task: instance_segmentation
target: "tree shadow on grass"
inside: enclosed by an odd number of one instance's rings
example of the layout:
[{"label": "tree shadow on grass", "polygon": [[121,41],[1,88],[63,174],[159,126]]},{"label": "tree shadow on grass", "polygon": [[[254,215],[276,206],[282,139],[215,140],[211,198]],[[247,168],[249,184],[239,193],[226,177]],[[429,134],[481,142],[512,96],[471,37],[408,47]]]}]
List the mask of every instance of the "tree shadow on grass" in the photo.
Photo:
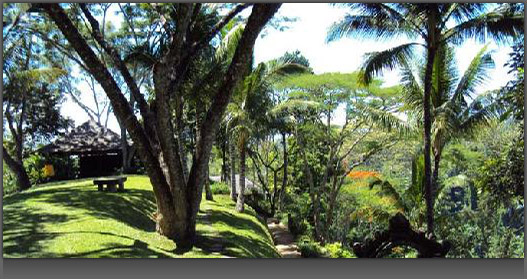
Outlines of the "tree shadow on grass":
[{"label": "tree shadow on grass", "polygon": [[98,192],[96,189],[92,190],[79,191],[73,188],[71,191],[61,191],[43,197],[43,201],[53,204],[78,209],[83,209],[87,210],[87,214],[99,218],[105,218],[117,220],[130,226],[144,231],[151,232],[155,231],[155,222],[149,217],[156,209],[154,197],[152,191],[133,189],[115,193],[105,192]]},{"label": "tree shadow on grass", "polygon": [[[147,243],[140,240],[107,232],[83,231],[77,231],[75,232],[62,232],[58,233],[48,232],[43,233],[35,232],[20,235],[20,238],[15,240],[15,243],[4,246],[4,256],[15,257],[38,258],[171,258],[167,255],[149,248]],[[69,234],[97,234],[118,237],[133,241],[132,245],[124,245],[121,243],[104,243],[101,248],[89,251],[77,253],[51,253],[42,251],[43,247],[33,240],[42,241],[48,241],[56,237],[68,235]]]},{"label": "tree shadow on grass", "polygon": [[[255,238],[249,234],[239,234],[229,231],[222,231],[217,233],[202,233],[198,235],[198,240],[195,246],[206,252],[211,253],[218,252],[226,256],[241,258],[274,258],[279,257],[272,242]],[[253,221],[238,217],[228,212],[222,211],[211,210],[211,214],[210,219],[213,225],[220,223],[251,233],[255,233],[265,238],[266,232]],[[220,252],[216,250],[219,244],[223,248]]]},{"label": "tree shadow on grass", "polygon": [[[111,244],[99,251],[93,251],[78,255],[72,254],[60,254],[46,253],[44,246],[55,238],[69,233],[59,233],[47,232],[44,227],[51,225],[57,227],[61,224],[79,218],[74,214],[66,214],[71,209],[84,209],[83,215],[88,215],[103,219],[111,219],[119,221],[143,231],[151,232],[155,231],[155,222],[149,217],[155,210],[155,203],[152,191],[131,189],[120,193],[99,192],[95,189],[90,189],[80,185],[71,188],[47,189],[19,193],[15,195],[4,197],[3,206],[3,243],[4,257],[21,257],[44,258],[69,257],[168,257],[166,255],[147,248],[147,244],[136,239],[129,239],[134,241],[134,245],[126,246],[119,244]],[[63,207],[65,214],[43,212],[36,207],[32,207],[23,203],[27,201],[35,202]],[[88,232],[90,233],[109,234],[105,232]],[[89,233],[87,232],[72,232],[76,233]]]},{"label": "tree shadow on grass", "polygon": [[16,206],[4,207],[3,214],[3,250],[4,256],[17,257],[48,257],[49,255],[42,252],[44,248],[42,244],[53,239],[56,235],[45,233],[44,228],[44,223],[60,223],[72,220],[71,216],[64,214],[50,214],[39,212],[33,209],[23,207],[16,204]]},{"label": "tree shadow on grass", "polygon": [[[22,193],[4,198],[4,229],[3,233],[4,243],[4,257],[23,257],[42,258],[75,257],[145,258],[156,257],[170,257],[164,253],[149,248],[147,243],[137,239],[105,232],[82,232],[52,233],[44,231],[44,225],[49,224],[56,226],[77,218],[75,214],[53,214],[41,212],[36,208],[25,206],[23,202],[29,200],[45,203],[64,208],[65,213],[69,210],[83,209],[87,211],[80,215],[89,215],[97,218],[117,220],[140,230],[150,232],[155,231],[155,222],[148,216],[156,210],[153,193],[147,190],[129,189],[125,192],[120,193],[98,192],[95,187],[84,185],[79,185],[71,188],[47,189]],[[260,258],[278,257],[272,243],[252,237],[249,233],[267,234],[257,223],[220,210],[211,210],[208,219],[212,226],[220,223],[248,232],[248,234],[239,234],[231,232],[199,232],[196,248],[201,248],[203,255],[218,254],[235,257]],[[120,243],[108,243],[98,249],[75,254],[60,254],[46,253],[44,245],[57,237],[67,234],[81,234],[83,233],[109,234],[115,236],[133,240],[133,244],[127,246]],[[160,248],[160,250],[170,253],[182,254],[189,251],[168,251]],[[218,250],[218,243],[222,249]]]},{"label": "tree shadow on grass", "polygon": [[46,183],[36,185],[34,188],[42,189],[44,188],[56,186],[61,186],[75,183],[77,187],[78,184],[93,184],[93,179],[95,178],[83,178],[81,179],[73,179],[67,180],[53,181]]},{"label": "tree shadow on grass", "polygon": [[[66,253],[59,256],[65,258],[170,258],[169,256],[163,253],[154,250],[149,248],[147,243],[140,240],[127,237],[110,233],[104,233],[102,232],[98,234],[110,235],[128,239],[135,241],[130,245],[124,245],[121,243],[107,243],[102,246],[103,248],[93,250],[85,252],[77,253]],[[84,233],[82,232],[73,232],[76,233]],[[93,231],[88,233],[94,233]]]},{"label": "tree shadow on grass", "polygon": [[218,223],[220,222],[237,229],[244,230],[249,230],[254,231],[258,234],[262,235],[266,235],[267,232],[260,226],[258,226],[256,222],[243,218],[238,217],[231,213],[224,211],[213,211],[211,218],[212,223]]}]

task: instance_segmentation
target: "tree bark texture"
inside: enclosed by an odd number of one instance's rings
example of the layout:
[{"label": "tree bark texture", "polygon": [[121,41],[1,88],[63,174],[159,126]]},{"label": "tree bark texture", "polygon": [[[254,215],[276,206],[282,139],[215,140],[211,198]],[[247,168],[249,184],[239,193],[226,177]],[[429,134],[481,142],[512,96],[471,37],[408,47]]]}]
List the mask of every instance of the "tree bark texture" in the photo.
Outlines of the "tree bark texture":
[{"label": "tree bark texture", "polygon": [[9,169],[15,174],[17,182],[18,191],[21,191],[29,189],[31,187],[31,183],[28,175],[21,161],[16,160],[9,155],[5,147],[3,147],[3,159],[6,163]]},{"label": "tree bark texture", "polygon": [[426,70],[425,77],[429,82],[425,81],[424,104],[424,151],[424,161],[425,183],[424,187],[425,191],[425,196],[427,208],[427,228],[429,233],[434,233],[434,215],[433,192],[432,185],[431,162],[431,127],[430,104],[431,79],[432,69],[432,65],[435,54],[435,50],[428,50],[428,62]]},{"label": "tree bark texture", "polygon": [[432,82],[433,66],[437,50],[436,37],[436,27],[434,14],[433,12],[429,15],[428,26],[428,30],[429,38],[427,48],[427,61],[425,73],[423,103],[424,123],[423,127],[424,129],[424,162],[425,184],[424,186],[425,192],[427,224],[427,230],[429,234],[434,234],[434,213],[433,190],[431,167],[431,116],[430,109],[431,111],[430,103]]}]

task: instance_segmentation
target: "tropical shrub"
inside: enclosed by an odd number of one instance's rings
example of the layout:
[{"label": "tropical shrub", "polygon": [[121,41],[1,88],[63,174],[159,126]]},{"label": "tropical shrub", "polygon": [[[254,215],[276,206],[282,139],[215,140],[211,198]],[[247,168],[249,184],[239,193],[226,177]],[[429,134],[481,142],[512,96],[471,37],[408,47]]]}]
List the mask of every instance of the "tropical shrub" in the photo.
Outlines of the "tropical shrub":
[{"label": "tropical shrub", "polygon": [[329,255],[326,249],[319,244],[319,243],[312,241],[305,241],[298,244],[302,257],[307,258],[317,258],[328,257]]},{"label": "tropical shrub", "polygon": [[211,190],[214,196],[215,195],[228,195],[230,192],[230,188],[226,183],[222,182],[217,182],[211,181]]},{"label": "tropical shrub", "polygon": [[356,258],[356,257],[352,252],[347,249],[343,247],[341,243],[335,242],[337,243],[333,243],[327,244],[324,247],[327,252],[328,253],[330,258]]}]

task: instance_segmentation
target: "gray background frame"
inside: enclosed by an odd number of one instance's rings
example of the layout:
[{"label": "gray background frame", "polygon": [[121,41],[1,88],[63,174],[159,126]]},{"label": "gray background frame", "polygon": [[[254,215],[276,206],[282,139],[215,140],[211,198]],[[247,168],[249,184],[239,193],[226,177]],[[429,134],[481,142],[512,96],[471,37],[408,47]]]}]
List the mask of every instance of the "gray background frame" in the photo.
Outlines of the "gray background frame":
[{"label": "gray background frame", "polygon": [[[527,278],[527,273],[524,267],[526,261],[521,259],[354,259],[350,260],[330,259],[304,259],[300,260],[288,259],[238,259],[226,260],[196,259],[40,259],[6,259],[0,258],[0,278],[91,278],[208,278],[267,278],[272,277],[283,278],[430,278]],[[459,2],[492,2],[490,1],[469,1],[465,0]],[[318,1],[283,1],[287,2],[320,2]],[[31,1],[3,1],[1,2],[32,2]],[[527,106],[527,99],[524,94],[524,106]],[[414,1],[392,1],[381,2],[414,2]],[[125,2],[151,2],[149,1],[121,1]],[[525,174],[527,174],[527,165],[524,164]],[[92,1],[96,2],[118,2],[116,1]],[[0,154],[0,167],[3,162]],[[202,2],[219,2],[217,1],[198,1]],[[491,1],[495,2],[510,2],[508,1]],[[427,0],[415,2],[429,2]],[[0,92],[3,87],[0,83]],[[527,142],[524,149],[527,150]],[[38,2],[49,2],[45,0]]]}]

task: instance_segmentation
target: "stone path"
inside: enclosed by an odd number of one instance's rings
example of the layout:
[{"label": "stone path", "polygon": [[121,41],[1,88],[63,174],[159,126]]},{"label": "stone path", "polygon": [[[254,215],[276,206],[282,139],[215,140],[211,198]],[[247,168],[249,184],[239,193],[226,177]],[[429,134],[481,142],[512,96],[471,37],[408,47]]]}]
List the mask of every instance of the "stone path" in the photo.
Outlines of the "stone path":
[{"label": "stone path", "polygon": [[[220,239],[219,234],[213,229],[211,219],[211,215],[212,213],[210,209],[207,209],[204,213],[204,214],[198,217],[201,219],[201,222],[209,227],[213,233],[214,236],[218,236],[214,238],[221,241],[214,242],[211,246],[207,248],[208,251],[214,254],[220,254],[223,252],[224,246]],[[230,258],[231,257],[225,256],[222,257],[226,257]]]},{"label": "stone path", "polygon": [[301,254],[297,246],[294,241],[294,237],[292,235],[289,231],[286,225],[279,223],[276,218],[268,218],[267,221],[267,225],[272,236],[275,245],[280,255],[284,258],[301,258]]}]

